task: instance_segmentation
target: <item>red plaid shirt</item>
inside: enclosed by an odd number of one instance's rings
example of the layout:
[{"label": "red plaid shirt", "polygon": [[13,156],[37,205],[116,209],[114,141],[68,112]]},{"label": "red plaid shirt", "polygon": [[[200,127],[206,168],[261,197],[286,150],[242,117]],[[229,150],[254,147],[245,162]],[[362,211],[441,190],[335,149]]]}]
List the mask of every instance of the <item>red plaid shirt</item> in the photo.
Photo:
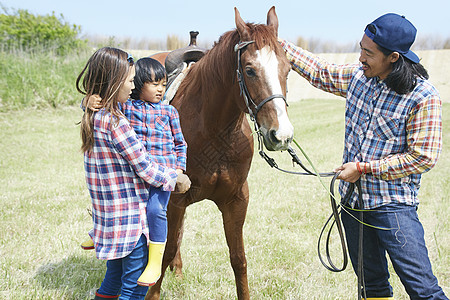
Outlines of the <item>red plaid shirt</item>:
[{"label": "red plaid shirt", "polygon": [[117,124],[113,122],[112,115],[104,110],[101,110],[94,115],[94,135],[95,143],[92,151],[84,153],[84,164],[87,184],[92,200],[92,211],[94,227],[92,237],[96,247],[96,254],[98,259],[116,259],[124,257],[132,251],[142,234],[146,235],[148,240],[148,227],[146,215],[146,206],[149,196],[149,186],[160,187],[164,190],[170,191],[174,189],[177,176],[174,170],[157,164],[152,161],[126,118],[121,118]]}]

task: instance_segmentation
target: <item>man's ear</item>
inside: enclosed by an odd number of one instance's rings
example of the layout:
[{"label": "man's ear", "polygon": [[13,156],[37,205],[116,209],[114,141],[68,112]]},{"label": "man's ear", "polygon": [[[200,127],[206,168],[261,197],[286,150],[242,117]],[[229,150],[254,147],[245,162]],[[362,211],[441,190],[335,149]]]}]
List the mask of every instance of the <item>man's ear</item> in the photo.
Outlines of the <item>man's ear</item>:
[{"label": "man's ear", "polygon": [[391,63],[394,63],[399,59],[400,55],[399,53],[394,51],[394,53],[393,51],[390,55],[390,59]]}]

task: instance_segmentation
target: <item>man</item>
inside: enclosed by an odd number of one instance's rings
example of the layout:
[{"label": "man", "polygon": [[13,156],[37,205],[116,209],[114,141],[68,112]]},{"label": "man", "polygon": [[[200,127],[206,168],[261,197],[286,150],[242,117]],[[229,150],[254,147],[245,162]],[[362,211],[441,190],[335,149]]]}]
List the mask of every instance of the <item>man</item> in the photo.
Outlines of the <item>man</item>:
[{"label": "man", "polygon": [[424,232],[416,212],[419,203],[418,194],[422,173],[429,171],[436,163],[442,148],[441,100],[437,91],[427,80],[429,76],[417,56],[409,49],[415,40],[416,29],[405,17],[390,13],[380,17],[366,27],[360,45],[361,51],[358,65],[333,65],[286,41],[280,41],[294,70],[309,81],[315,87],[346,98],[345,129],[345,143],[342,166],[336,169],[340,174],[340,195],[345,195],[351,183],[361,180],[362,204],[359,204],[357,193],[353,193],[343,206],[342,221],[345,228],[350,257],[356,273],[358,262],[359,223],[355,218],[360,214],[353,209],[364,209],[364,223],[372,226],[364,226],[363,241],[363,277],[367,299],[393,299],[393,291],[389,281],[386,252],[411,299],[448,299],[433,274],[424,239]]}]

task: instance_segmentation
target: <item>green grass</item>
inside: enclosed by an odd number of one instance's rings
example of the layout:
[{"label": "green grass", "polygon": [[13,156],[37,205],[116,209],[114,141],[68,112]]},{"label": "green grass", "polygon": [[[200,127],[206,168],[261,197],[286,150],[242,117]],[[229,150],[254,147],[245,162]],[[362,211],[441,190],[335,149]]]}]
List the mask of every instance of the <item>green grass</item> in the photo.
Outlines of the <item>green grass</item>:
[{"label": "green grass", "polygon": [[87,53],[69,55],[64,57],[55,55],[51,52],[47,53],[37,53],[37,54],[22,52],[12,54],[0,51],[0,85],[3,87],[0,92],[0,112],[21,109],[25,107],[44,108],[53,107],[53,108],[76,104],[80,102],[80,98],[75,87],[75,80],[86,63],[89,56]]},{"label": "green grass", "polygon": [[[96,259],[93,251],[84,251],[78,246],[87,236],[87,232],[92,226],[88,211],[90,201],[84,179],[78,122],[81,116],[79,108],[73,106],[67,108],[35,110],[27,109],[0,113],[0,151],[3,155],[0,165],[0,183],[2,187],[0,213],[0,299],[91,299],[93,291],[99,286],[105,271],[105,263]],[[249,177],[251,198],[244,230],[251,299],[357,299],[356,278],[350,267],[342,273],[330,273],[319,262],[316,251],[317,240],[321,228],[331,211],[327,193],[316,178],[283,174],[269,167],[256,153]],[[162,299],[236,299],[236,294],[233,274],[229,261],[220,212],[210,200],[191,205],[187,210],[182,250],[184,279],[177,279],[168,271],[163,284]],[[444,104],[444,151],[437,166],[423,177],[419,215],[425,228],[427,244],[435,273],[445,291],[449,294],[450,276],[449,206],[450,132],[450,104]],[[309,100],[290,104],[289,111],[296,130],[296,138],[320,171],[330,171],[340,164],[343,145],[343,128],[344,102]],[[396,299],[408,299],[397,277],[393,274],[392,279]],[[291,163],[287,153],[270,153],[282,167],[290,167]],[[336,249],[333,254],[338,263],[340,258],[337,238],[333,238]]]}]

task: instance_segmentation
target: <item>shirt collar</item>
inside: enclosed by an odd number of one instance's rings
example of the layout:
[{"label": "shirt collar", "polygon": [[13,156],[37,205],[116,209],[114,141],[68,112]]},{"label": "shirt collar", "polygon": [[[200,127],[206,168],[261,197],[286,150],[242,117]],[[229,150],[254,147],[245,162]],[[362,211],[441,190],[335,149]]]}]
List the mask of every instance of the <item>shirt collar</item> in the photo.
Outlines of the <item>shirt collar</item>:
[{"label": "shirt collar", "polygon": [[151,105],[149,106],[155,107],[159,105],[160,105],[161,101],[157,103],[153,103],[144,101],[139,99],[137,100],[133,99],[132,101],[133,105],[138,106],[147,105]]}]

